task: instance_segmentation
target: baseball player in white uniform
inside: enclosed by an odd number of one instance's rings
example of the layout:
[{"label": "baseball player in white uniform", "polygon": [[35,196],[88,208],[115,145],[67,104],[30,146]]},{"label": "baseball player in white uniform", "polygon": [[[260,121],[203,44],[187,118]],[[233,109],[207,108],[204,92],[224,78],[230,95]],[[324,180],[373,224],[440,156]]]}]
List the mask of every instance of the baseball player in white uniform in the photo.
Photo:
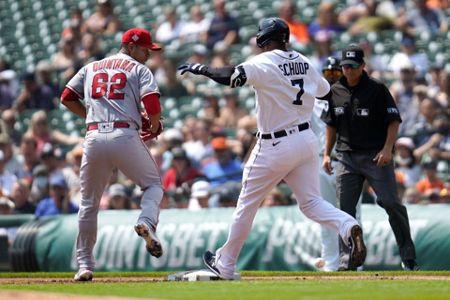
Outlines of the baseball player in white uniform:
[{"label": "baseball player in white uniform", "polygon": [[[112,171],[116,167],[144,190],[141,201],[142,211],[135,226],[135,231],[145,240],[147,250],[156,258],[162,255],[161,244],[155,233],[158,222],[159,207],[163,194],[162,185],[158,168],[140,134],[140,128],[145,127],[149,128],[153,137],[161,132],[159,91],[153,75],[145,65],[151,50],[161,50],[160,46],[153,43],[149,31],[134,27],[123,34],[120,52],[104,59],[90,63],[82,68],[68,83],[61,97],[62,104],[79,116],[85,118],[87,127],[80,173],[82,197],[78,214],[79,230],[76,244],[79,269],[74,278],[75,281],[92,281],[94,264],[93,250],[97,234],[97,218],[100,199]],[[140,117],[145,111],[149,117],[147,119]],[[84,105],[79,99],[84,99]]]},{"label": "baseball player in white uniform", "polygon": [[366,249],[363,240],[362,229],[354,218],[336,208],[321,198],[319,186],[319,151],[317,138],[310,128],[309,122],[316,97],[326,96],[330,89],[329,84],[313,67],[309,59],[297,52],[286,48],[290,33],[287,24],[279,18],[269,18],[261,21],[257,35],[257,44],[264,52],[235,67],[227,67],[214,69],[201,64],[185,64],[180,66],[181,73],[189,72],[206,76],[217,82],[234,88],[246,84],[253,85],[256,95],[256,112],[258,131],[257,136],[258,140],[245,166],[241,191],[229,231],[227,240],[223,246],[214,253],[207,251],[203,258],[207,267],[222,279],[233,279],[237,260],[242,247],[251,229],[252,223],[258,208],[270,190],[283,180],[289,185],[295,195],[301,211],[312,220],[329,226],[335,229],[351,247],[350,263],[356,266],[362,265],[366,255]]}]

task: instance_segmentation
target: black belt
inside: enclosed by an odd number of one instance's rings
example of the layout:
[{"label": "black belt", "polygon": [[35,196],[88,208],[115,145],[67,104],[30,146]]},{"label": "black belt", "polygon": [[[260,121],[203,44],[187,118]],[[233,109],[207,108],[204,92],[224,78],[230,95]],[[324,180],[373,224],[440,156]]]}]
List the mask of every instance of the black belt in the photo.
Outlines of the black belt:
[{"label": "black belt", "polygon": [[[285,129],[283,130],[277,131],[272,133],[268,133],[262,134],[258,132],[256,136],[259,138],[263,139],[267,139],[278,138],[284,137],[293,132],[289,132],[289,129]],[[307,122],[305,123],[303,123],[296,126],[298,128],[298,132],[300,132],[309,128],[309,123]]]}]

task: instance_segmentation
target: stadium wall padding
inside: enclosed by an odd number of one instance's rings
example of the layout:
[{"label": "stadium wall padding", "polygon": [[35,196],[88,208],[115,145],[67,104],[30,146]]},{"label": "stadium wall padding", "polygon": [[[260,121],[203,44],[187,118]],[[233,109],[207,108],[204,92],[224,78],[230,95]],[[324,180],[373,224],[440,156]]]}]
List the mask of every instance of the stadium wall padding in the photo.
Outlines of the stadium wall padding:
[{"label": "stadium wall padding", "polygon": [[[228,232],[228,227],[234,208],[214,208],[194,212],[174,209],[161,211],[157,233],[163,243],[164,255],[158,259],[152,257],[146,252],[143,240],[137,236],[133,229],[134,223],[137,219],[140,211],[103,211],[99,213],[97,243],[93,253],[96,258],[96,271],[173,271],[203,269],[202,255],[206,249],[213,250],[225,243]],[[246,241],[238,261],[238,270],[282,270],[291,271],[314,270],[314,261],[320,254],[320,226],[300,213],[297,206],[259,208],[251,233]],[[61,217],[28,223],[20,227],[13,248],[13,263],[15,271],[75,271],[77,267],[75,256],[75,243],[77,232],[77,215],[67,215]],[[422,270],[450,270],[450,218],[450,205],[438,204],[425,206],[419,205],[408,206],[412,235],[416,245],[418,263]],[[396,242],[388,221],[388,217],[384,210],[376,205],[364,204],[362,208],[363,227],[368,253],[364,269],[369,270],[400,270],[400,259]]]}]

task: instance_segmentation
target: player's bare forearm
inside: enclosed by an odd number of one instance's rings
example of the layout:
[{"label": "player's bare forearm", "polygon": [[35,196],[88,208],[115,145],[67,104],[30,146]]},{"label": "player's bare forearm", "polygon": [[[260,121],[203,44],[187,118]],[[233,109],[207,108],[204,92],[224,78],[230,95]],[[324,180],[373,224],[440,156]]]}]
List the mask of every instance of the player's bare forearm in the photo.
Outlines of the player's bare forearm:
[{"label": "player's bare forearm", "polygon": [[387,131],[387,135],[385,143],[383,148],[391,152],[393,148],[395,142],[397,138],[397,135],[399,126],[399,122],[397,121],[393,121],[389,123]]},{"label": "player's bare forearm", "polygon": [[69,110],[80,117],[85,118],[87,114],[85,106],[79,101],[62,101],[61,103],[66,106]]},{"label": "player's bare forearm", "polygon": [[325,138],[325,143],[324,156],[330,156],[334,146],[336,142],[336,128],[326,125]]}]

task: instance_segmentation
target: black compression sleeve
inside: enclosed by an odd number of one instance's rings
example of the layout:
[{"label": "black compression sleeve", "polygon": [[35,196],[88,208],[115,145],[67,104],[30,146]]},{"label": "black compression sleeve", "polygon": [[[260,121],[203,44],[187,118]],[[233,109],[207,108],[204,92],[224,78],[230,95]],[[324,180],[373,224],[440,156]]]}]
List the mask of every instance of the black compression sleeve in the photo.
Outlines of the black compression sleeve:
[{"label": "black compression sleeve", "polygon": [[220,84],[229,86],[230,84],[230,79],[232,74],[233,74],[235,67],[230,66],[226,66],[228,67],[216,68],[207,67],[203,75],[204,75],[210,78]]}]

